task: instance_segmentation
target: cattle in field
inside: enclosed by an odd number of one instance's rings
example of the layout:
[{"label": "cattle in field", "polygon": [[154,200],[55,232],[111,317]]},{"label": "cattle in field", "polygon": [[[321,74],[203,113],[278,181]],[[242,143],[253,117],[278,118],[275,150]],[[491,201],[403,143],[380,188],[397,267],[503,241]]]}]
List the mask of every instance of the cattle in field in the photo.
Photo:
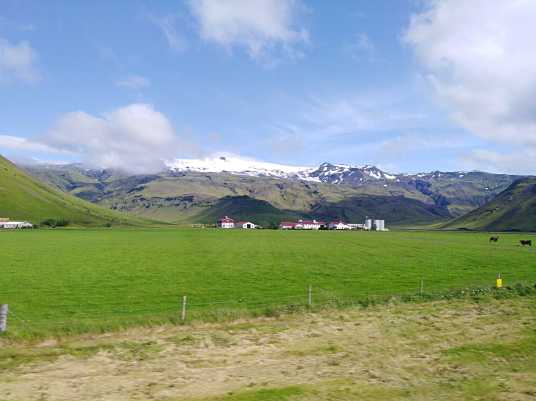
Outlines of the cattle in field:
[{"label": "cattle in field", "polygon": [[499,238],[499,236],[493,236],[489,238],[489,242],[498,242]]},{"label": "cattle in field", "polygon": [[532,246],[532,240],[520,240],[520,244],[523,246]]}]

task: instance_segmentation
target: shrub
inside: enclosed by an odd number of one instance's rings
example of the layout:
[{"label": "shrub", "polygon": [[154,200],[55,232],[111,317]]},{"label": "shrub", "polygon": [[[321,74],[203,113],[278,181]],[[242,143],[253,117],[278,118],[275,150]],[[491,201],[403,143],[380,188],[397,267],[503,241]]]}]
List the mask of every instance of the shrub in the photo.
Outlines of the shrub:
[{"label": "shrub", "polygon": [[40,223],[41,225],[51,227],[51,228],[62,227],[68,226],[70,224],[69,220],[62,218],[55,219],[53,218],[48,218]]}]

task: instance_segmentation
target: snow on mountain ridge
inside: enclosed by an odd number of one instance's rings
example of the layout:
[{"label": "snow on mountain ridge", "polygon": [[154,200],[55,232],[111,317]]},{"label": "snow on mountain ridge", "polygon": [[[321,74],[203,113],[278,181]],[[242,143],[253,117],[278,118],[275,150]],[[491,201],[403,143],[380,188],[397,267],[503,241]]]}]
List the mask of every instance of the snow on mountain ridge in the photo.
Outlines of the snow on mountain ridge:
[{"label": "snow on mountain ridge", "polygon": [[219,173],[225,172],[238,175],[261,176],[265,176],[279,178],[296,178],[309,181],[318,181],[318,179],[310,176],[310,173],[316,169],[315,167],[294,166],[259,161],[231,156],[216,155],[202,159],[175,159],[174,161],[167,163],[168,168],[175,171],[189,171]]},{"label": "snow on mountain ridge", "polygon": [[306,181],[335,183],[336,184],[344,183],[351,177],[351,181],[359,180],[361,182],[367,178],[379,180],[394,180],[397,176],[386,173],[374,166],[369,165],[359,166],[354,166],[346,164],[334,164],[325,162],[316,167],[294,166],[265,162],[238,157],[234,155],[222,154],[218,154],[202,159],[176,159],[167,163],[168,168],[174,171],[188,171],[214,173],[220,173],[224,172],[239,175],[272,177],[277,178],[298,179]]}]

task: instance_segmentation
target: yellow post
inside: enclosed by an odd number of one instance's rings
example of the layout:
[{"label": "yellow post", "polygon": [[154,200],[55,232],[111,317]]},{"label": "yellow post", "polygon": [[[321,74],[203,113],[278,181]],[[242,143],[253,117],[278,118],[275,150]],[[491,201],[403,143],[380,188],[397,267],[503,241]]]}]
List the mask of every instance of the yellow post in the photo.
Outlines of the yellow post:
[{"label": "yellow post", "polygon": [[503,281],[500,274],[499,274],[496,280],[496,288],[502,288],[503,284]]}]

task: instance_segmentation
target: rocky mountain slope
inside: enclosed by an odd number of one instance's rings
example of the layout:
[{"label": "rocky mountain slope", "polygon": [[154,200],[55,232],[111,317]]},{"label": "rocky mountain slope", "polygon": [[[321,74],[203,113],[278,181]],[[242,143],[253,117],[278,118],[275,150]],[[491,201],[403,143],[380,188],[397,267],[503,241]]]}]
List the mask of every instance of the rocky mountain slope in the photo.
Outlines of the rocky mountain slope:
[{"label": "rocky mountain slope", "polygon": [[[226,210],[221,208],[223,198],[226,205],[244,202],[243,197],[265,202],[275,209],[263,214],[272,216],[268,221],[275,221],[286,216],[308,216],[324,218],[349,218],[359,221],[366,216],[378,216],[401,224],[426,223],[460,216],[485,204],[519,178],[515,176],[477,172],[434,172],[422,174],[391,174],[373,166],[354,166],[324,163],[317,167],[295,167],[219,156],[218,158],[198,160],[177,160],[169,163],[168,169],[159,174],[131,176],[117,171],[89,169],[79,165],[47,166],[34,166],[26,168],[32,175],[76,196],[114,209],[171,222],[201,221]],[[247,214],[251,220],[257,218],[260,212]]]}]

